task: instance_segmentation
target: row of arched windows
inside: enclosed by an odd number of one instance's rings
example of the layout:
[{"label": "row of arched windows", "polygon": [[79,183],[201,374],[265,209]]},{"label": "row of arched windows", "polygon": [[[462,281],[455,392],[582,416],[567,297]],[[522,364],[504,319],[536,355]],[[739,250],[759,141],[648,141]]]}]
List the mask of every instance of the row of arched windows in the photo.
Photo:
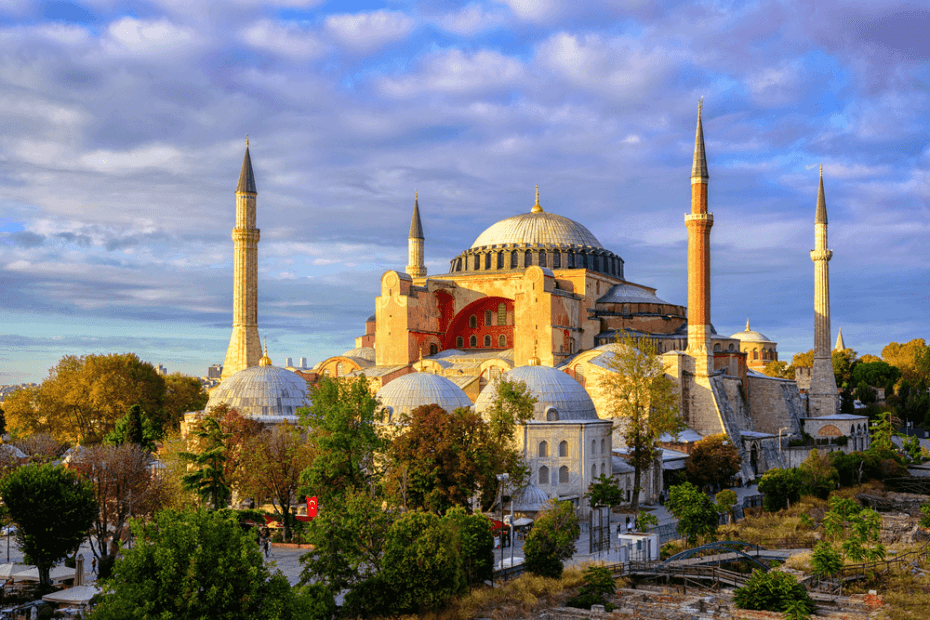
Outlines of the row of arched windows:
[{"label": "row of arched windows", "polygon": [[[563,440],[558,444],[558,457],[569,457],[569,445],[567,441]],[[538,457],[544,458],[549,456],[549,446],[547,441],[541,441],[538,446]],[[606,440],[602,438],[600,441],[600,455],[606,454],[607,449]],[[598,454],[597,447],[597,440],[592,439],[591,446],[591,455]]]},{"label": "row of arched windows", "polygon": [[[507,339],[505,335],[501,334],[497,338],[498,348],[502,349],[507,348]],[[483,339],[483,348],[492,348],[493,339],[491,335],[485,335]],[[469,348],[478,348],[478,337],[472,334],[469,338]],[[463,335],[456,338],[456,348],[461,349],[465,348],[465,343]]]},{"label": "row of arched windows", "polygon": [[[505,303],[498,304],[496,314],[493,309],[485,309],[484,322],[484,326],[503,326],[507,325],[507,309]],[[469,328],[478,328],[478,320],[477,315],[472,314],[469,318]]]},{"label": "row of arched windows", "polygon": [[616,276],[623,278],[623,264],[621,258],[606,252],[578,252],[556,249],[526,250],[469,251],[453,261],[452,272],[526,268],[532,265],[557,269],[564,267],[569,269],[583,268]]},{"label": "row of arched windows", "polygon": [[[717,353],[722,352],[722,349],[720,343],[715,343],[713,349],[714,352]],[[730,352],[734,352],[735,348],[733,343],[728,344],[728,351]]]},{"label": "row of arched windows", "polygon": [[[569,484],[569,467],[563,466],[558,469],[558,482],[553,476],[552,484]],[[546,466],[541,466],[538,471],[538,484],[545,485],[550,484],[550,469]],[[591,469],[591,480],[594,480],[597,476],[598,469],[596,464],[592,464]],[[600,475],[606,475],[606,465],[601,462],[600,469]]]}]

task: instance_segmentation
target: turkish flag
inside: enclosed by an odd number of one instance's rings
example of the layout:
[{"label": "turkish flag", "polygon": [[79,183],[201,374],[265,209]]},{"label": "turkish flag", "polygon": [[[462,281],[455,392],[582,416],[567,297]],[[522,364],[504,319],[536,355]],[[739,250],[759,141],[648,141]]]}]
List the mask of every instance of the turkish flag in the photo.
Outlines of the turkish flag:
[{"label": "turkish flag", "polygon": [[307,516],[311,518],[317,517],[318,511],[317,497],[316,496],[312,497],[306,497],[307,505]]}]

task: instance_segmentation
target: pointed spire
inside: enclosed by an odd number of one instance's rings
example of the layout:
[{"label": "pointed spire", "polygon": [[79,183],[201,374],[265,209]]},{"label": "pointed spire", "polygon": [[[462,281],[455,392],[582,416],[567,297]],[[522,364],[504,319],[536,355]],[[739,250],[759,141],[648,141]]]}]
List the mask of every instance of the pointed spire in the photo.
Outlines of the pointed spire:
[{"label": "pointed spire", "polygon": [[748,318],[747,318],[745,331],[751,331],[750,326],[750,322]]},{"label": "pointed spire", "polygon": [[267,335],[264,340],[264,355],[259,361],[259,366],[272,366],[272,361],[268,356],[267,339]]},{"label": "pointed spire", "polygon": [[541,361],[538,357],[537,353],[538,345],[538,340],[534,339],[534,343],[533,356],[528,360],[528,365],[533,366],[537,366],[541,365]]},{"label": "pointed spire", "polygon": [[819,186],[816,210],[815,224],[828,224],[824,192],[822,163],[820,169],[820,175]]},{"label": "pointed spire", "polygon": [[256,185],[249,152],[249,141],[247,135],[246,148],[244,158],[236,191],[257,194]]},{"label": "pointed spire", "polygon": [[539,213],[544,212],[542,208],[539,201],[539,187],[537,183],[536,188],[536,200],[534,205],[531,210],[531,213]]},{"label": "pointed spire", "polygon": [[699,100],[696,134],[694,152],[692,174],[691,179],[702,179],[706,181],[709,177],[707,166],[704,140],[702,124],[702,100]]},{"label": "pointed spire", "polygon": [[409,237],[411,239],[425,239],[424,235],[418,206],[418,192],[415,191],[415,203],[411,223]]},{"label": "pointed spire", "polygon": [[841,351],[846,349],[842,334],[842,330],[843,329],[839,328],[836,343],[834,349],[836,351]]}]

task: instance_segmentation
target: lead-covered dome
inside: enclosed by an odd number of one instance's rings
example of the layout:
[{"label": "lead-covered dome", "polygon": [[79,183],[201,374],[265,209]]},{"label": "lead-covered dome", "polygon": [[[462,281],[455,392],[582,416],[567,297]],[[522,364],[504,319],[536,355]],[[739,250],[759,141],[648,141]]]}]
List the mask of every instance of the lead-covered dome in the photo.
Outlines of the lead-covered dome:
[{"label": "lead-covered dome", "polygon": [[472,402],[461,388],[447,378],[427,372],[415,372],[393,380],[379,390],[376,395],[384,408],[389,409],[390,420],[396,420],[398,416],[406,414],[419,406],[436,404],[449,413],[459,407],[472,407]]},{"label": "lead-covered dome", "polygon": [[300,375],[285,369],[269,365],[261,365],[244,369],[234,374],[218,386],[211,394],[206,407],[206,411],[225,402],[231,409],[236,409],[240,415],[257,419],[266,418],[294,417],[298,408],[309,405],[307,382]]},{"label": "lead-covered dome", "polygon": [[761,333],[750,329],[749,321],[747,319],[746,328],[744,331],[733,334],[731,338],[737,339],[741,341],[752,342],[772,342],[768,337]]},{"label": "lead-covered dome", "polygon": [[[594,404],[584,387],[576,380],[565,373],[552,367],[537,365],[515,367],[502,375],[501,379],[516,380],[524,382],[533,396],[537,398],[534,410],[534,422],[599,420]],[[475,403],[476,412],[483,413],[489,408],[496,392],[496,379],[482,391]]]},{"label": "lead-covered dome", "polygon": [[472,245],[472,249],[493,246],[512,245],[529,246],[566,246],[603,248],[595,236],[583,225],[568,218],[555,214],[540,211],[522,214],[502,220],[494,224],[481,233]]}]

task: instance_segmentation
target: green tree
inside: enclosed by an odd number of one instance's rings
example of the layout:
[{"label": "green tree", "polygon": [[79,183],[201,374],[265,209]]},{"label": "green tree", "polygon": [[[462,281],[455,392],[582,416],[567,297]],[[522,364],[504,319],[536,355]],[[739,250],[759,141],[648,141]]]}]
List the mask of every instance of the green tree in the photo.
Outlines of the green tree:
[{"label": "green tree", "polygon": [[719,514],[716,507],[709,497],[692,484],[686,482],[669,488],[669,498],[666,503],[666,508],[678,519],[678,530],[680,534],[684,535],[690,545],[694,545],[699,537],[706,538],[712,537],[717,528],[719,521]]},{"label": "green tree", "polygon": [[874,387],[884,387],[893,386],[901,376],[901,372],[897,367],[880,360],[865,362],[863,356],[860,361],[853,369],[851,378],[853,383],[857,385],[863,382],[869,386]]},{"label": "green tree", "polygon": [[870,508],[864,508],[851,498],[830,497],[829,508],[824,517],[823,523],[825,534],[832,541],[840,541],[844,554],[854,561],[866,560],[871,561],[883,559],[885,555],[885,548],[880,542],[881,516]]},{"label": "green tree", "polygon": [[351,490],[364,490],[372,494],[379,475],[377,454],[383,451],[386,443],[379,435],[375,426],[375,416],[380,404],[371,392],[364,376],[356,378],[336,378],[324,377],[311,394],[311,406],[297,410],[302,422],[307,429],[307,441],[315,457],[313,463],[302,474],[302,491],[320,498],[320,504],[324,505]]},{"label": "green tree", "polygon": [[91,485],[81,480],[76,473],[59,466],[46,464],[42,465],[27,465],[12,471],[0,481],[0,493],[12,519],[18,526],[16,537],[23,552],[30,557],[38,569],[41,586],[51,586],[49,571],[56,563],[76,552],[90,529],[98,513],[98,508]]},{"label": "green tree", "polygon": [[589,500],[591,507],[612,507],[620,505],[624,500],[624,496],[623,492],[617,485],[616,481],[612,477],[602,474],[591,482],[585,495]]},{"label": "green tree", "polygon": [[201,420],[192,434],[197,443],[198,450],[194,452],[185,452],[180,455],[191,464],[194,469],[182,477],[184,488],[198,494],[204,503],[209,503],[215,511],[226,506],[231,496],[231,490],[225,473],[226,455],[226,447],[223,442],[228,438],[228,434],[223,432],[220,423],[216,418],[208,416]]},{"label": "green tree", "polygon": [[662,361],[657,353],[654,341],[648,338],[633,338],[625,334],[618,336],[607,365],[609,371],[601,381],[601,387],[609,404],[610,415],[618,420],[617,426],[630,453],[630,463],[634,469],[634,480],[632,498],[632,510],[637,513],[643,472],[654,463],[659,453],[658,439],[665,433],[676,434],[685,426],[679,416],[679,401],[674,382],[665,375]]},{"label": "green tree", "polygon": [[273,500],[275,510],[281,515],[284,526],[284,540],[291,541],[291,506],[297,498],[301,473],[312,461],[312,453],[309,446],[303,441],[297,429],[282,425],[251,438],[245,446],[243,454],[239,488],[243,494],[258,500]]},{"label": "green tree", "polygon": [[804,482],[801,472],[796,469],[782,469],[774,468],[764,473],[758,484],[759,491],[764,494],[763,505],[766,511],[773,512],[789,507],[791,503],[799,501]]},{"label": "green tree", "polygon": [[336,609],[331,596],[312,591],[302,594],[292,589],[283,574],[270,575],[252,534],[242,529],[235,517],[222,512],[164,510],[149,523],[134,519],[131,526],[138,542],[132,549],[123,549],[123,558],[116,563],[112,577],[104,581],[100,601],[90,617],[94,620],[160,620],[166,618],[244,620],[329,619]]},{"label": "green tree", "polygon": [[870,429],[872,435],[869,450],[880,451],[893,451],[897,449],[892,440],[897,434],[895,427],[895,422],[892,415],[888,410],[879,414],[878,419],[871,424]]},{"label": "green tree", "polygon": [[858,362],[857,353],[853,350],[848,348],[840,350],[833,350],[831,353],[832,363],[837,386],[846,388],[851,387],[851,380],[853,371]]},{"label": "green tree", "polygon": [[816,496],[822,499],[827,499],[831,491],[836,488],[839,478],[838,472],[829,454],[822,454],[815,448],[810,451],[808,458],[800,464],[799,469],[803,478],[803,484],[802,493]]},{"label": "green tree", "polygon": [[919,526],[923,528],[930,528],[930,502],[926,502],[921,507],[921,513],[922,515],[919,521]]},{"label": "green tree", "polygon": [[635,519],[636,530],[639,532],[644,533],[659,526],[658,518],[655,515],[642,509],[637,515]]},{"label": "green tree", "polygon": [[104,443],[112,445],[120,445],[127,443],[138,445],[150,452],[154,452],[156,448],[156,442],[164,438],[164,433],[159,424],[158,419],[145,414],[139,405],[133,405],[127,414],[117,421],[113,430],[104,437]]},{"label": "green tree", "polygon": [[60,441],[98,442],[113,429],[116,422],[132,405],[140,405],[144,411],[161,413],[165,391],[165,382],[151,364],[141,361],[134,353],[105,355],[67,356],[49,371],[49,376],[37,388],[27,390],[21,397],[17,392],[5,405],[9,426],[23,433],[48,432]]},{"label": "green tree", "polygon": [[687,462],[686,467],[689,482],[700,488],[717,487],[725,486],[740,470],[741,458],[737,449],[725,433],[709,436],[695,443],[694,447]]},{"label": "green tree", "polygon": [[563,569],[563,561],[572,557],[576,549],[575,544],[580,534],[580,527],[571,502],[552,500],[546,510],[539,515],[524,543],[525,566],[527,571],[541,576],[557,578],[561,576]]},{"label": "green tree", "polygon": [[491,532],[491,520],[482,514],[469,515],[463,507],[454,507],[447,512],[443,518],[452,524],[457,530],[466,582],[470,585],[479,585],[493,577],[493,560],[494,538]]},{"label": "green tree", "polygon": [[772,571],[766,572],[756,569],[746,584],[735,590],[733,600],[736,607],[742,609],[782,612],[788,611],[789,607],[800,607],[808,617],[813,612],[814,603],[806,589],[793,575],[779,571]]},{"label": "green tree", "polygon": [[200,379],[183,375],[179,373],[173,373],[164,377],[165,387],[164,403],[162,420],[165,429],[178,430],[184,413],[194,411],[201,411],[205,408],[209,398],[202,385]]},{"label": "green tree", "polygon": [[814,548],[811,560],[811,568],[815,574],[829,576],[835,575],[843,566],[843,560],[841,555],[832,544],[824,540],[820,540]]},{"label": "green tree", "polygon": [[727,515],[728,522],[732,522],[733,512],[733,508],[736,504],[738,500],[735,492],[730,489],[724,489],[716,494],[715,499],[718,513]]},{"label": "green tree", "polygon": [[571,598],[566,602],[566,606],[584,609],[591,609],[591,606],[596,604],[605,606],[606,611],[611,612],[616,606],[605,599],[616,594],[616,585],[611,570],[605,566],[593,565],[585,569],[582,576],[583,584],[577,595]]}]

